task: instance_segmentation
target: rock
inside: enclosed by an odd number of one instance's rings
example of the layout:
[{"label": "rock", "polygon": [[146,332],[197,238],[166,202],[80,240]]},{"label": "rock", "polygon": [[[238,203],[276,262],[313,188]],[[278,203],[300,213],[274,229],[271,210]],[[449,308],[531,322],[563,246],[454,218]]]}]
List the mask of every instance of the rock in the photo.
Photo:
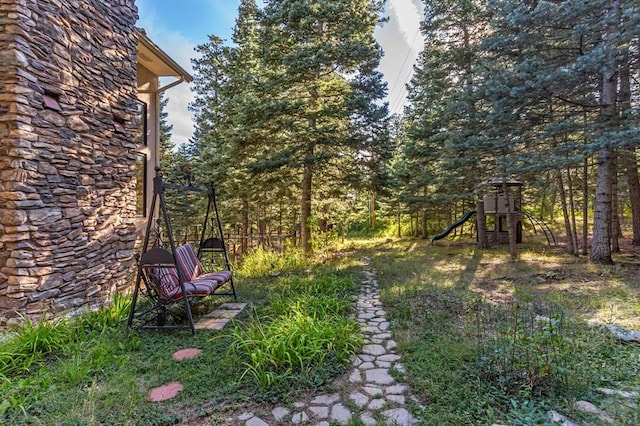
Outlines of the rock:
[{"label": "rock", "polygon": [[279,422],[283,420],[290,412],[287,408],[283,407],[277,407],[272,410],[272,414],[275,420]]},{"label": "rock", "polygon": [[578,424],[567,417],[553,410],[552,410],[548,412],[548,418],[551,423],[555,425],[564,426],[578,426]]},{"label": "rock", "polygon": [[394,382],[393,377],[389,373],[389,369],[379,368],[377,369],[373,369],[365,371],[366,382],[370,383],[381,384],[390,384]]},{"label": "rock", "polygon": [[605,327],[614,337],[620,340],[627,342],[633,342],[640,343],[640,331],[629,330],[619,326],[611,324],[604,325]]},{"label": "rock", "polygon": [[351,420],[352,414],[345,406],[341,404],[337,404],[332,407],[331,412],[331,419],[341,424],[346,424]]},{"label": "rock", "polygon": [[383,416],[389,424],[396,424],[399,426],[407,426],[412,425],[417,423],[417,420],[413,417],[409,411],[404,408],[397,408],[395,409],[387,410],[382,413]]},{"label": "rock", "polygon": [[338,394],[327,394],[325,395],[320,395],[315,397],[311,400],[311,404],[318,405],[328,405],[332,404],[336,402],[341,398]]},{"label": "rock", "polygon": [[640,393],[631,391],[623,391],[614,389],[602,388],[598,388],[597,391],[603,394],[608,395],[613,395],[621,397],[619,398],[630,399],[634,399],[640,397]]},{"label": "rock", "polygon": [[305,411],[298,413],[294,413],[292,416],[291,423],[294,424],[299,424],[307,422],[310,419]]}]

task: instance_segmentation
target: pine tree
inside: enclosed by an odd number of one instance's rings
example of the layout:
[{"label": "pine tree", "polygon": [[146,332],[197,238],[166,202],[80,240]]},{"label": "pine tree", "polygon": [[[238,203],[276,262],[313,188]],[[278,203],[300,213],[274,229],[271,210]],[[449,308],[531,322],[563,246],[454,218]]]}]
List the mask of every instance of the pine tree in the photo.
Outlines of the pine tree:
[{"label": "pine tree", "polygon": [[[299,175],[301,199],[300,207],[301,245],[307,253],[311,251],[312,194],[315,180],[331,176],[334,169],[351,165],[345,158],[357,159],[361,152],[376,153],[382,127],[378,125],[386,119],[386,108],[376,108],[374,103],[383,97],[385,89],[380,74],[374,71],[382,53],[372,35],[382,6],[380,2],[367,0],[314,1],[291,0],[267,0],[260,22],[261,38],[266,79],[264,95],[255,119],[269,132],[270,145],[251,145],[260,150],[261,158],[254,163],[255,170],[266,171],[285,170]],[[359,170],[352,169],[351,174],[356,176]],[[370,129],[368,135],[363,129]]]}]

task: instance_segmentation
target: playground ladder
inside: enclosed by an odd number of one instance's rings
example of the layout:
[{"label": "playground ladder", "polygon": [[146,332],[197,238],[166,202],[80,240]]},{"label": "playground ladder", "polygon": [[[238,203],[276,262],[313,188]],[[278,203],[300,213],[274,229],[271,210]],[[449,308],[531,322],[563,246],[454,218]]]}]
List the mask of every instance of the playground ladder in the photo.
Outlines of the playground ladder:
[{"label": "playground ladder", "polygon": [[549,245],[557,245],[557,243],[554,234],[546,223],[540,219],[525,211],[523,213],[532,223],[535,233],[536,231],[536,224],[540,228],[545,235]]}]

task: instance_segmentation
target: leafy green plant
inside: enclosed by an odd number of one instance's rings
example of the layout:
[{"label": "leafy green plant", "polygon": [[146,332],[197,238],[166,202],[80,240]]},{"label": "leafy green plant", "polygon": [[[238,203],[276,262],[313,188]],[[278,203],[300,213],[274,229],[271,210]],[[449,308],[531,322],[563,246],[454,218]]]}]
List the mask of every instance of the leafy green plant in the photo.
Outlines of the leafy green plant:
[{"label": "leafy green plant", "polygon": [[90,310],[83,313],[80,318],[80,324],[86,328],[93,330],[102,331],[121,325],[124,320],[127,316],[129,312],[131,304],[131,297],[116,294],[113,299],[110,305],[100,307],[96,310]]},{"label": "leafy green plant", "polygon": [[[564,335],[563,314],[558,309],[549,317],[538,314],[540,307],[530,303],[526,304],[514,303],[501,308],[485,306],[479,310],[477,320],[478,327],[479,365],[485,378],[489,379],[506,392],[539,392],[552,385],[556,387],[567,383],[567,371],[570,364],[572,349]],[[493,314],[481,315],[492,309]]]},{"label": "leafy green plant", "polygon": [[243,376],[250,375],[263,388],[281,383],[294,374],[308,376],[316,369],[324,367],[328,360],[342,364],[346,363],[351,355],[362,343],[359,333],[359,325],[349,317],[351,306],[350,291],[353,285],[349,279],[332,274],[322,274],[311,278],[289,277],[281,279],[274,285],[267,306],[259,311],[254,311],[251,320],[246,324],[237,324],[233,331],[234,347],[245,359]]},{"label": "leafy green plant", "polygon": [[20,327],[15,334],[0,344],[0,378],[6,378],[10,376],[28,372],[34,363],[40,361],[46,356],[63,349],[75,336],[74,330],[64,322],[57,324],[47,321],[34,322],[25,317]]}]

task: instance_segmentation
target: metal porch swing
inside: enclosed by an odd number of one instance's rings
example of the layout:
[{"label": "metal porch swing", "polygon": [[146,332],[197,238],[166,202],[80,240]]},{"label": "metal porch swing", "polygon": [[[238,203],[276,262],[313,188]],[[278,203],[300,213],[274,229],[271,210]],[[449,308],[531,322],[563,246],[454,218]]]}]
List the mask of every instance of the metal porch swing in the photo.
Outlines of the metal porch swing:
[{"label": "metal porch swing", "polygon": [[[226,248],[213,183],[206,189],[196,187],[190,184],[178,185],[162,181],[160,169],[156,167],[156,174],[153,180],[153,196],[140,256],[138,258],[138,270],[127,325],[132,328],[135,320],[142,328],[165,329],[190,329],[193,335],[196,330],[192,315],[191,302],[210,295],[232,296],[237,300],[228,254]],[[165,189],[206,194],[208,202],[197,249],[197,255],[192,245],[186,242],[180,246],[176,246],[165,198]],[[223,256],[224,268],[214,272],[205,271],[200,261],[200,256],[204,253],[217,253]],[[166,324],[166,312],[172,305],[183,303],[189,324]],[[144,307],[140,312],[136,312],[140,292],[148,298],[150,305]],[[163,241],[161,227],[163,221],[169,247]],[[225,293],[218,290],[227,284],[230,288]],[[158,218],[154,218],[157,203],[159,203]],[[206,233],[211,222],[210,236]],[[214,217],[210,219],[212,212]]]}]

